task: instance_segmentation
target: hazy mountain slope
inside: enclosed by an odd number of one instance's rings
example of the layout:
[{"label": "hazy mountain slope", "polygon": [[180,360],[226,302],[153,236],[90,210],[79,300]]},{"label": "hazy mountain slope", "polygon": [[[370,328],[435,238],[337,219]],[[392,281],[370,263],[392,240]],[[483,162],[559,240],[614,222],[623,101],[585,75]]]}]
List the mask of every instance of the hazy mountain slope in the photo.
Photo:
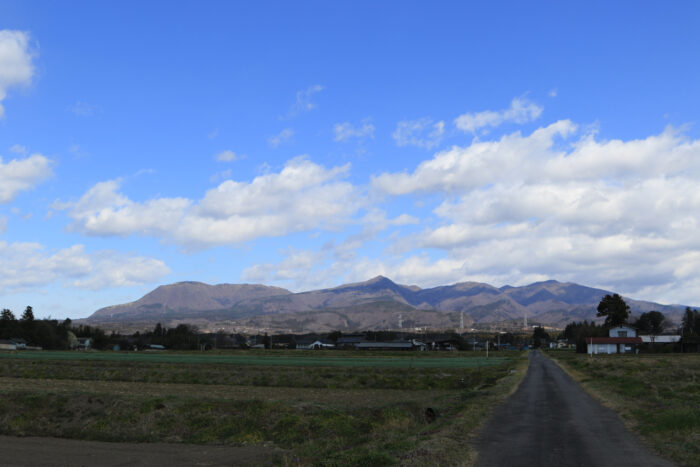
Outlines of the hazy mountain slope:
[{"label": "hazy mountain slope", "polygon": [[198,282],[181,282],[173,284],[160,286],[137,301],[125,304],[107,307],[96,311],[89,319],[101,319],[107,318],[116,319],[135,318],[144,315],[182,313],[188,313],[202,311],[229,310],[240,304],[262,298],[290,295],[290,291],[280,288],[261,285],[241,284],[226,284],[210,285]]},{"label": "hazy mountain slope", "polygon": [[[612,292],[571,283],[562,283],[552,280],[519,287],[506,286],[499,288],[484,283],[468,282],[425,289],[397,284],[385,277],[379,276],[367,281],[313,291],[294,293],[281,288],[247,284],[229,284],[209,285],[197,282],[183,282],[159,287],[135,302],[103,308],[87,319],[89,323],[115,323],[196,322],[202,327],[224,323],[246,327],[317,330],[328,329],[366,329],[397,328],[400,314],[406,327],[457,327],[463,313],[466,325],[502,322],[520,322],[526,315],[530,323],[562,326],[574,320],[594,319],[597,305],[603,296]],[[663,311],[670,320],[679,321],[684,307],[679,305],[663,305],[625,298],[634,314],[652,310]]]}]

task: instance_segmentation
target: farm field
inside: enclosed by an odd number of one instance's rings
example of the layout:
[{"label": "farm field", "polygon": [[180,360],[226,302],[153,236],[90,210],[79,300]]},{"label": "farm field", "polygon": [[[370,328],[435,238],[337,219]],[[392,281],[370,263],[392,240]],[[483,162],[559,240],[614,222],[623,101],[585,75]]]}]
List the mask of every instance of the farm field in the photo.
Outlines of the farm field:
[{"label": "farm field", "polygon": [[619,355],[599,355],[592,358],[587,355],[570,352],[550,352],[549,355],[559,363],[591,393],[608,406],[619,413],[627,425],[644,439],[650,447],[681,465],[692,466],[700,465],[700,354],[644,354],[627,356]]},{"label": "farm field", "polygon": [[506,357],[492,356],[488,358],[435,353],[422,354],[412,353],[385,353],[355,352],[283,351],[243,351],[224,353],[206,353],[146,351],[138,352],[71,352],[67,351],[17,352],[0,352],[0,359],[56,360],[67,361],[86,361],[93,360],[115,362],[174,363],[199,363],[212,364],[216,363],[255,366],[370,367],[408,368],[413,367],[438,368],[458,368],[496,365],[502,363]]},{"label": "farm field", "polygon": [[177,353],[48,352],[0,353],[0,435],[58,437],[98,441],[188,443],[213,445],[258,447],[276,465],[375,465],[440,463],[446,465],[468,464],[475,456],[466,440],[469,434],[485,420],[494,405],[512,391],[528,368],[524,352],[502,353],[496,358],[474,357],[472,353],[419,353],[382,355],[347,352],[296,352],[292,351],[240,352],[211,354]]}]

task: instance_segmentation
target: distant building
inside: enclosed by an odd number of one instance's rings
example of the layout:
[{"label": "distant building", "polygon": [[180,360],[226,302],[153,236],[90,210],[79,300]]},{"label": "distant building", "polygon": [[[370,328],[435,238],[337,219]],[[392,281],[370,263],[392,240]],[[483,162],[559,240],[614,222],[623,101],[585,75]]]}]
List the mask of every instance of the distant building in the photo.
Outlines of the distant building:
[{"label": "distant building", "polygon": [[82,350],[86,350],[91,348],[92,346],[92,338],[86,337],[79,337],[78,339],[77,337],[76,349]]},{"label": "distant building", "polygon": [[16,350],[17,348],[15,343],[10,340],[0,339],[0,350]]},{"label": "distant building", "polygon": [[336,344],[332,341],[323,339],[323,340],[316,339],[314,340],[303,340],[297,341],[296,346],[296,350],[316,350],[336,348]]},{"label": "distant building", "polygon": [[635,329],[630,327],[622,326],[609,329],[609,337],[590,337],[585,339],[588,346],[588,353],[592,355],[595,354],[608,354],[637,353],[638,347],[642,342],[642,338],[638,337]]},{"label": "distant building", "polygon": [[352,348],[356,348],[357,344],[358,344],[364,341],[364,335],[360,334],[354,335],[347,335],[339,337],[336,342],[336,347],[342,349]]}]

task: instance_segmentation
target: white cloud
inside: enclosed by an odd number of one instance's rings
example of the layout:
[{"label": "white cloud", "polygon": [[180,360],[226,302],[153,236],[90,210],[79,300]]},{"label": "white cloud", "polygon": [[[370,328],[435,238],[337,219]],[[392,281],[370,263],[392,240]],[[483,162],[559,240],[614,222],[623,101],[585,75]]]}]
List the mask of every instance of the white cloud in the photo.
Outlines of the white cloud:
[{"label": "white cloud", "polygon": [[268,137],[268,142],[271,146],[276,148],[281,144],[288,142],[292,138],[294,134],[294,130],[290,128],[285,128],[278,134],[269,138]]},{"label": "white cloud", "polygon": [[30,37],[28,33],[20,31],[4,30],[0,30],[0,118],[4,116],[4,108],[1,103],[7,95],[7,90],[13,87],[20,86],[26,86],[30,84],[34,73],[34,66],[32,62],[34,53],[30,48]]},{"label": "white cloud", "polygon": [[[399,279],[434,285],[438,279],[452,276],[453,280],[483,280],[496,284],[522,284],[535,278],[556,278],[615,290],[639,298],[676,303],[695,304],[700,293],[700,283],[691,272],[699,268],[700,240],[696,232],[700,225],[700,197],[696,188],[700,174],[700,140],[690,140],[670,127],[660,134],[636,140],[596,140],[595,134],[577,134],[575,124],[564,120],[539,129],[526,136],[516,133],[491,141],[475,141],[467,147],[452,147],[419,164],[413,172],[382,174],[372,180],[375,189],[395,195],[426,192],[442,193],[447,197],[432,211],[439,217],[438,225],[427,226],[421,234],[397,240],[412,259],[380,263],[382,268]],[[424,249],[443,250],[445,258],[431,259],[416,253]]]},{"label": "white cloud", "polygon": [[290,115],[295,115],[299,113],[308,111],[312,110],[316,108],[316,104],[312,102],[311,98],[315,94],[320,92],[325,88],[321,85],[318,84],[307,87],[305,90],[298,91],[296,95],[296,99],[295,103],[290,110]]},{"label": "white cloud", "polygon": [[495,127],[507,122],[512,122],[520,124],[529,122],[539,117],[543,109],[537,105],[524,98],[514,98],[511,102],[510,108],[499,111],[485,111],[474,113],[465,113],[456,118],[454,122],[457,128],[463,131],[475,133],[478,130],[487,127]]},{"label": "white cloud", "polygon": [[77,116],[84,117],[90,117],[96,114],[99,110],[99,108],[86,102],[78,101],[72,105],[67,109]]},{"label": "white cloud", "polygon": [[498,181],[503,182],[511,180],[518,181],[525,173],[529,177],[540,178],[543,170],[537,164],[544,156],[559,154],[552,150],[555,136],[568,136],[576,129],[575,124],[565,120],[537,130],[525,138],[518,133],[504,136],[499,141],[477,142],[467,147],[455,147],[437,154],[431,159],[423,162],[411,173],[380,174],[371,180],[374,187],[391,194],[406,194],[418,191],[461,191],[487,185]]},{"label": "white cloud", "polygon": [[13,200],[19,192],[28,190],[47,179],[52,175],[51,162],[49,159],[40,154],[34,154],[27,158],[11,160],[5,164],[0,157],[0,203],[6,203]]},{"label": "white cloud", "polygon": [[341,180],[349,172],[349,165],[327,169],[304,158],[296,158],[288,162],[280,172],[263,174],[248,182],[225,181],[215,188],[207,191],[203,198],[197,202],[183,198],[158,198],[136,203],[119,192],[121,181],[115,180],[98,183],[75,202],[55,203],[54,209],[66,210],[73,221],[73,228],[89,235],[100,236],[125,236],[134,234],[152,236],[190,248],[197,248],[219,245],[235,245],[261,237],[272,237],[316,229],[333,229],[348,222],[349,218],[362,206],[363,201],[357,189],[350,184]]},{"label": "white cloud", "polygon": [[17,154],[24,155],[27,153],[27,148],[22,145],[16,144],[9,148],[10,152]]},{"label": "white cloud", "polygon": [[4,233],[6,231],[7,227],[7,218],[3,216],[0,216],[0,235]]},{"label": "white cloud", "polygon": [[72,283],[74,287],[92,290],[98,290],[110,287],[128,287],[151,283],[155,282],[170,273],[170,269],[162,261],[152,258],[136,256],[124,256],[111,251],[105,251],[92,255],[91,261],[92,265],[90,274],[83,278],[79,278]]},{"label": "white cloud", "polygon": [[339,142],[345,142],[353,138],[360,140],[367,138],[373,139],[375,127],[372,124],[365,120],[357,127],[348,122],[334,124],[334,141]]},{"label": "white cloud", "polygon": [[0,290],[4,293],[23,291],[59,282],[65,286],[94,289],[130,286],[154,282],[171,272],[162,261],[151,258],[121,255],[115,252],[105,251],[92,254],[87,253],[81,244],[49,253],[42,245],[35,243],[16,243],[0,242],[0,262],[3,266],[0,270]]},{"label": "white cloud", "polygon": [[410,145],[430,149],[438,145],[443,137],[444,131],[444,121],[439,121],[434,123],[432,119],[426,117],[416,120],[398,122],[397,127],[392,134],[392,136],[398,146],[405,146]]},{"label": "white cloud", "polygon": [[218,161],[223,162],[230,162],[235,161],[242,157],[230,150],[225,150],[215,155],[215,159]]}]

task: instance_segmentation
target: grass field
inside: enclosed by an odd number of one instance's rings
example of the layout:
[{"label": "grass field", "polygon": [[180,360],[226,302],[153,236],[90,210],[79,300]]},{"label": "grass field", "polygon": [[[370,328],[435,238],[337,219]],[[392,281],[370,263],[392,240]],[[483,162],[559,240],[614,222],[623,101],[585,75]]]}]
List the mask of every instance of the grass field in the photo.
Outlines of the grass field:
[{"label": "grass field", "polygon": [[523,353],[502,354],[497,358],[474,357],[471,353],[360,354],[353,352],[246,352],[208,354],[181,353],[43,352],[0,353],[0,434],[50,436],[112,441],[164,442],[259,446],[267,452],[277,452],[273,463],[281,465],[423,465],[427,464],[466,465],[475,456],[465,438],[489,415],[492,406],[508,394],[522,377],[528,362]]},{"label": "grass field", "polygon": [[700,354],[647,354],[626,356],[620,355],[598,355],[592,358],[586,355],[569,352],[549,352],[551,356],[557,361],[591,393],[620,414],[630,428],[640,434],[653,449],[681,465],[700,466]]},{"label": "grass field", "polygon": [[226,364],[260,366],[288,366],[299,367],[303,366],[320,367],[372,367],[405,368],[417,367],[428,368],[458,368],[497,365],[505,361],[507,357],[469,357],[431,353],[423,355],[412,352],[408,354],[357,353],[321,352],[258,351],[229,353],[147,352],[83,352],[53,351],[31,352],[22,351],[10,352],[0,351],[0,359],[56,360],[67,361],[78,361],[93,360],[113,362],[176,363],[211,364]]}]

